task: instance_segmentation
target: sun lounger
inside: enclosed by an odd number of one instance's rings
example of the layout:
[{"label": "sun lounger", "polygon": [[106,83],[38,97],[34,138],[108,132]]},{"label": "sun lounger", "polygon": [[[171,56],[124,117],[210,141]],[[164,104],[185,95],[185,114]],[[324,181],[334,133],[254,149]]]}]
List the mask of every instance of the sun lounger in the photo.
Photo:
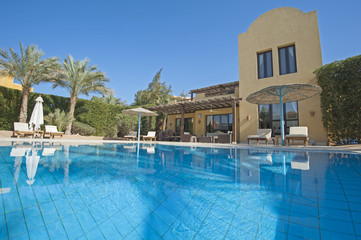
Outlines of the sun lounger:
[{"label": "sun lounger", "polygon": [[256,131],[256,135],[249,135],[248,138],[248,145],[250,141],[250,140],[254,140],[258,142],[257,143],[258,145],[260,140],[265,141],[266,144],[268,144],[268,141],[272,141],[274,145],[274,139],[271,137],[272,131],[271,129],[259,129]]},{"label": "sun lounger", "polygon": [[129,134],[124,136],[125,139],[128,140],[136,140],[137,138],[137,132],[135,131],[130,131]]},{"label": "sun lounger", "polygon": [[28,123],[14,122],[14,128],[13,135],[11,136],[19,138],[22,134],[25,138],[25,136],[29,136],[33,138],[34,138],[34,131],[31,131],[30,132]]},{"label": "sun lounger", "polygon": [[286,140],[288,143],[289,146],[292,139],[292,143],[293,145],[295,140],[299,140],[303,141],[305,146],[309,145],[308,144],[308,128],[303,126],[299,127],[290,127],[290,130],[289,135],[286,135]]},{"label": "sun lounger", "polygon": [[156,140],[156,135],[155,137],[156,133],[155,131],[149,131],[147,135],[146,136],[142,136],[142,139],[145,140],[149,140],[151,141]]},{"label": "sun lounger", "polygon": [[61,139],[64,134],[63,132],[58,132],[57,127],[58,126],[50,125],[45,125],[45,129],[44,138],[47,135],[49,135],[49,138],[54,138],[55,136],[59,136]]}]

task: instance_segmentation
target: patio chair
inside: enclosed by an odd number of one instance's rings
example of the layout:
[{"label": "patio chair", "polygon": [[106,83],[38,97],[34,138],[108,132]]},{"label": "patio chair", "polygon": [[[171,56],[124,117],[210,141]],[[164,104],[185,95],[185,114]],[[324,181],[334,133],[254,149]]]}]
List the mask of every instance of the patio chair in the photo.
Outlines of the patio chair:
[{"label": "patio chair", "polygon": [[217,142],[220,143],[231,143],[232,135],[233,134],[221,134],[217,136]]},{"label": "patio chair", "polygon": [[125,139],[128,140],[136,140],[137,138],[137,131],[130,131],[129,134],[124,136]]},{"label": "patio chair", "polygon": [[143,141],[144,140],[148,140],[153,141],[153,139],[156,140],[156,135],[155,137],[156,133],[155,131],[149,131],[147,135],[146,136],[142,136]]},{"label": "patio chair", "polygon": [[176,137],[174,132],[172,130],[168,129],[168,130],[163,131],[161,135],[160,140],[165,141],[175,141]]},{"label": "patio chair", "polygon": [[298,127],[290,127],[290,129],[289,134],[285,136],[287,142],[289,146],[292,139],[292,143],[293,145],[295,140],[299,140],[303,141],[305,146],[309,145],[308,144],[308,128],[304,126]]},{"label": "patio chair", "polygon": [[192,136],[190,133],[186,133],[186,131],[184,134],[180,136],[181,142],[191,142]]},{"label": "patio chair", "polygon": [[29,136],[33,138],[35,133],[34,131],[29,130],[29,126],[28,123],[14,122],[14,128],[13,135],[11,136],[19,138],[22,134],[25,138],[25,136]]},{"label": "patio chair", "polygon": [[57,126],[53,125],[45,125],[45,130],[43,138],[44,137],[47,135],[49,135],[49,138],[53,138],[53,140],[55,136],[59,136],[61,139],[64,134],[64,132],[59,132],[57,128]]},{"label": "patio chair", "polygon": [[260,140],[265,141],[265,142],[267,145],[269,140],[270,140],[274,143],[273,144],[275,143],[273,138],[271,137],[272,131],[272,129],[257,129],[256,134],[257,135],[249,135],[247,139],[248,139],[248,145],[250,141],[250,140],[254,140],[258,142],[257,143],[258,145]]},{"label": "patio chair", "polygon": [[204,143],[211,143],[212,141],[212,137],[208,136],[200,136],[198,139],[199,142]]}]

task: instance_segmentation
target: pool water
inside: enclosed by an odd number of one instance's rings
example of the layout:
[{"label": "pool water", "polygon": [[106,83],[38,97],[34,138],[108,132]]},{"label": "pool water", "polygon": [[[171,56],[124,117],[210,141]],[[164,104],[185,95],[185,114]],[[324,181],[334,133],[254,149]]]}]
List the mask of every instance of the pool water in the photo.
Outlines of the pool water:
[{"label": "pool water", "polygon": [[296,152],[272,150],[225,148],[212,148],[141,144],[138,149],[137,144],[72,145],[40,144],[14,144],[10,146],[0,147],[0,239],[191,239],[361,239],[361,155],[354,155],[318,152]]}]

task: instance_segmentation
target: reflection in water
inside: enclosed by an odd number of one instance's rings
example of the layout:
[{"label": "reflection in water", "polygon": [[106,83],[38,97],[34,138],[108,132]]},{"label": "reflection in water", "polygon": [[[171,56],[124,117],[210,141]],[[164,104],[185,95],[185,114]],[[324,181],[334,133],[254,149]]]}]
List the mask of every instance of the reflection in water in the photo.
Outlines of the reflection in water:
[{"label": "reflection in water", "polygon": [[[268,239],[283,239],[282,233],[275,230],[287,226],[290,218],[295,224],[303,220],[306,225],[314,223],[305,218],[302,208],[292,219],[290,207],[307,204],[307,209],[316,214],[314,218],[317,226],[310,226],[318,232],[319,218],[324,217],[318,215],[318,197],[322,197],[323,204],[329,196],[329,191],[340,185],[341,179],[346,179],[346,185],[352,181],[352,185],[361,181],[354,181],[360,177],[361,161],[350,155],[331,154],[310,152],[284,152],[276,150],[225,148],[209,148],[136,143],[128,144],[80,145],[76,147],[67,145],[45,145],[42,149],[34,148],[30,145],[23,147],[17,146],[12,149],[9,157],[10,148],[3,152],[0,147],[0,155],[7,154],[6,158],[0,158],[0,163],[10,167],[0,168],[7,171],[10,181],[5,180],[3,172],[0,176],[0,188],[5,204],[11,207],[14,199],[19,199],[18,192],[35,195],[39,202],[47,203],[53,199],[65,199],[64,195],[77,216],[82,216],[83,205],[88,215],[104,212],[119,219],[124,216],[135,223],[145,236],[149,225],[159,230],[157,224],[164,221],[170,230],[185,233],[192,229],[209,229],[213,226],[217,229],[229,229],[214,223],[214,216],[221,217],[236,227],[255,227],[255,236],[261,220],[270,229],[274,230]],[[352,166],[354,170],[353,175],[346,173],[345,166]],[[214,235],[214,239],[225,239],[225,236]],[[22,157],[26,157],[26,171],[22,161]],[[4,194],[10,187],[19,191],[12,191]],[[33,185],[29,187],[25,182],[25,178]],[[17,174],[15,181],[17,187],[13,188],[14,179]],[[208,222],[209,226],[200,225]],[[300,222],[299,228],[305,225]],[[257,239],[253,236],[246,239]],[[329,183],[325,179],[333,179]]]},{"label": "reflection in water", "polygon": [[26,165],[28,180],[25,181],[29,184],[27,185],[31,185],[33,184],[35,180],[35,176],[38,166],[40,158],[41,157],[37,155],[37,150],[32,149],[34,150],[30,151],[27,151],[26,156]]},{"label": "reflection in water", "polygon": [[[285,176],[290,169],[306,171],[310,169],[309,156],[308,152],[298,152],[298,153],[274,151],[252,149],[244,150],[233,148],[205,148],[194,146],[186,147],[166,146],[151,144],[140,144],[140,143],[120,145],[103,145],[95,146],[81,145],[77,146],[44,144],[43,146],[20,145],[12,148],[10,156],[15,158],[14,165],[15,169],[14,174],[15,183],[17,183],[22,162],[22,158],[26,156],[27,182],[30,185],[34,184],[39,163],[51,172],[63,170],[64,182],[68,182],[71,173],[70,166],[73,161],[74,168],[97,168],[96,172],[102,176],[107,172],[101,173],[102,169],[98,165],[102,163],[120,173],[127,166],[129,173],[134,172],[128,168],[132,166],[136,167],[134,171],[139,168],[146,170],[150,173],[161,174],[165,171],[183,172],[189,174],[197,174],[202,173],[207,174],[212,177],[220,177],[229,181],[240,184],[253,184],[260,185],[262,181],[262,173],[268,172]],[[40,159],[39,151],[41,151],[43,159]]]},{"label": "reflection in water", "polygon": [[10,154],[11,157],[15,157],[14,166],[15,170],[14,177],[15,184],[17,183],[19,176],[19,175],[21,168],[22,163],[22,159],[26,154],[27,152],[31,150],[32,149],[28,146],[18,145],[20,146],[14,147],[12,148]]},{"label": "reflection in water", "polygon": [[309,163],[309,156],[308,152],[303,152],[305,153],[297,153],[293,158],[291,164],[292,169],[307,170],[311,169],[310,168]]}]

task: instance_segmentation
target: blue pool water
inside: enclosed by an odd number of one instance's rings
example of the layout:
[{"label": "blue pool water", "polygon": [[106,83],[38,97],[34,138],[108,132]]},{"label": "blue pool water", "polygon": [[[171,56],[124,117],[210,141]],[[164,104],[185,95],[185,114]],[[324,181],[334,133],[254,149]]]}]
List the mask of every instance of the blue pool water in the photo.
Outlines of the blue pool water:
[{"label": "blue pool water", "polygon": [[357,155],[313,152],[287,152],[268,150],[225,148],[186,147],[161,145],[140,145],[139,153],[136,145],[128,144],[81,145],[77,146],[45,144],[30,145],[15,144],[0,148],[0,239],[191,239],[361,239],[361,156]]}]

